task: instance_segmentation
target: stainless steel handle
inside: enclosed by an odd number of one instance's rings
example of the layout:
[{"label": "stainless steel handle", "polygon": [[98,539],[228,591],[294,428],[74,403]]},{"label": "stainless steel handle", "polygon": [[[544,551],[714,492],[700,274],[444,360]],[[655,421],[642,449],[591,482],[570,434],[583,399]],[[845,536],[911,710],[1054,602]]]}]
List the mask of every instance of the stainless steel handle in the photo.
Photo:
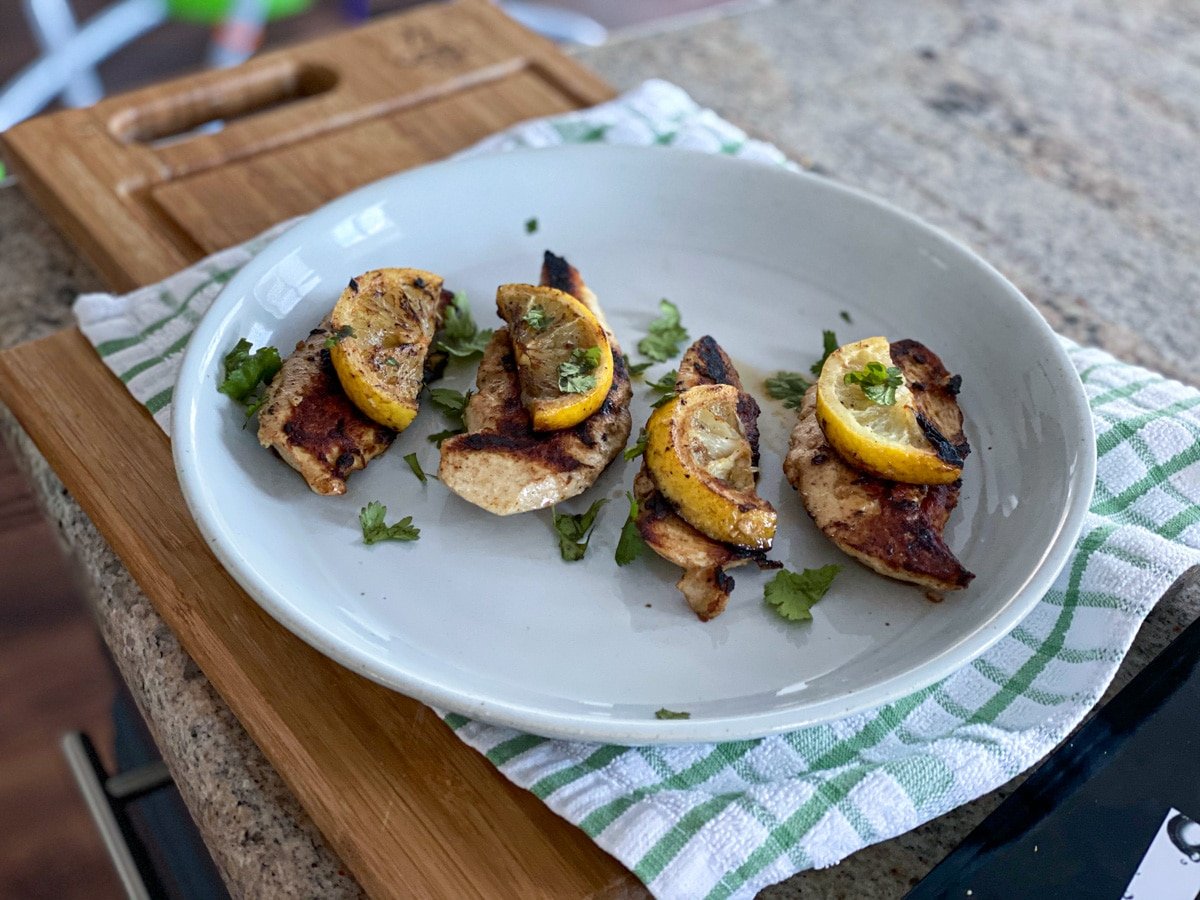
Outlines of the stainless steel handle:
[{"label": "stainless steel handle", "polygon": [[77,731],[64,734],[61,741],[62,750],[129,900],[150,900],[161,893],[157,881],[123,811],[123,805],[171,782],[170,775],[161,760],[129,771],[110,776],[106,773],[91,741],[85,734]]}]

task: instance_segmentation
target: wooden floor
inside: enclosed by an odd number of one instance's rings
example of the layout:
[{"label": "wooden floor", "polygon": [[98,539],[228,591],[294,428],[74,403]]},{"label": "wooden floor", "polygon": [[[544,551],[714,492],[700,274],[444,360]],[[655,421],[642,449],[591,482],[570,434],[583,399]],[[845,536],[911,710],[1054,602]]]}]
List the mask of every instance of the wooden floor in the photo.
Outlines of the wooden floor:
[{"label": "wooden floor", "polygon": [[100,640],[68,566],[5,446],[0,442],[0,833],[0,897],[28,900],[35,898],[115,898],[123,895],[58,747],[60,735],[71,728],[89,732],[111,767],[112,726],[108,711],[117,685],[101,650]]}]

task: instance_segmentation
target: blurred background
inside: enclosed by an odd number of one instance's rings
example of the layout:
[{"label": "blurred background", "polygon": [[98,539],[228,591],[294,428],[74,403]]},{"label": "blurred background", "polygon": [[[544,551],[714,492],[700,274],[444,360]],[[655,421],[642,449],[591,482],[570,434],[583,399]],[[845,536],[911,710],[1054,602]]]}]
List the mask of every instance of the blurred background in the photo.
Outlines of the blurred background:
[{"label": "blurred background", "polygon": [[[60,744],[66,732],[89,734],[103,769],[140,772],[144,787],[163,783],[164,775],[151,740],[109,660],[83,596],[83,585],[34,501],[8,447],[0,446],[0,898],[106,898],[124,895]],[[235,64],[256,52],[314,38],[419,4],[416,0],[0,0],[0,130],[40,111],[89,104],[105,96],[211,66]],[[766,0],[562,0],[556,3],[501,3],[516,19],[562,43],[594,44],[619,39],[623,33],[669,27],[723,6],[770,2]],[[137,824],[149,841],[157,865],[168,871],[161,888],[167,897],[222,897],[223,887],[170,784],[137,803]]]}]

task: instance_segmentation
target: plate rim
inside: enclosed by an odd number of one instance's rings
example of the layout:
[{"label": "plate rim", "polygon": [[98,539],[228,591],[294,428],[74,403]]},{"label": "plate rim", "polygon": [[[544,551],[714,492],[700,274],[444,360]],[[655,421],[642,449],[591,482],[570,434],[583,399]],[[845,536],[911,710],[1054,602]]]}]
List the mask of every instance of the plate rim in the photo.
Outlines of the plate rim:
[{"label": "plate rim", "polygon": [[[1095,435],[1083,383],[1057,335],[1031,301],[980,254],[948,232],[867,191],[793,168],[689,149],[595,144],[520,149],[433,162],[368,183],[311,211],[297,224],[271,239],[230,279],[195,326],[183,356],[173,396],[170,443],[177,477],[194,523],[224,568],[262,610],[302,641],[349,670],[425,704],[493,724],[552,738],[623,744],[675,744],[752,739],[817,725],[886,705],[941,680],[988,651],[1032,610],[1067,562],[1090,507],[1097,467]],[[1023,326],[1039,334],[1070,391],[1056,411],[1060,421],[1073,426],[1078,443],[1074,469],[1065,476],[1069,497],[1057,529],[1041,557],[1008,603],[977,631],[908,670],[863,689],[812,704],[762,712],[670,721],[624,717],[585,718],[519,703],[469,696],[406,671],[403,677],[378,669],[368,657],[310,626],[303,615],[273,601],[269,587],[250,574],[233,548],[226,545],[200,496],[199,469],[191,464],[195,435],[189,424],[198,402],[202,375],[198,360],[208,352],[223,307],[251,294],[253,286],[275,263],[268,259],[324,230],[325,224],[361,207],[382,191],[411,179],[451,176],[455,168],[512,159],[514,164],[539,154],[648,158],[666,153],[687,156],[699,164],[753,171],[757,176],[802,179],[810,186],[870,207],[884,218],[895,217],[925,233],[995,282],[1020,312]]]}]

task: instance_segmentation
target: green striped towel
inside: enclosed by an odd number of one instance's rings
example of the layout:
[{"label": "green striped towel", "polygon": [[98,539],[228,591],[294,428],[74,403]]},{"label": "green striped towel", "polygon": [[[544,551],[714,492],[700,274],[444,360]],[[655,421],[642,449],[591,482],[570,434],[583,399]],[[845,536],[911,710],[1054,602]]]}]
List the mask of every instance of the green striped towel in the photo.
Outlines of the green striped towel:
[{"label": "green striped towel", "polygon": [[[1099,452],[1098,478],[1092,508],[1072,557],[1051,590],[1021,624],[979,659],[936,684],[876,711],[766,739],[715,744],[636,748],[555,741],[450,715],[444,718],[462,739],[483,753],[512,781],[530,790],[632,869],[660,898],[745,897],[804,868],[832,865],[863,846],[895,836],[995,788],[1037,761],[1069,732],[1101,696],[1146,614],[1169,584],[1200,558],[1200,392],[1093,350],[1066,343],[1090,399]],[[166,430],[173,380],[190,331],[226,281],[279,229],[214,256],[161,284],[121,297],[88,294],[75,305],[81,326],[105,360]],[[655,81],[589,111],[521,125],[469,152],[586,141],[685,146],[785,163],[778,150],[747,137],[668,83]]]}]

